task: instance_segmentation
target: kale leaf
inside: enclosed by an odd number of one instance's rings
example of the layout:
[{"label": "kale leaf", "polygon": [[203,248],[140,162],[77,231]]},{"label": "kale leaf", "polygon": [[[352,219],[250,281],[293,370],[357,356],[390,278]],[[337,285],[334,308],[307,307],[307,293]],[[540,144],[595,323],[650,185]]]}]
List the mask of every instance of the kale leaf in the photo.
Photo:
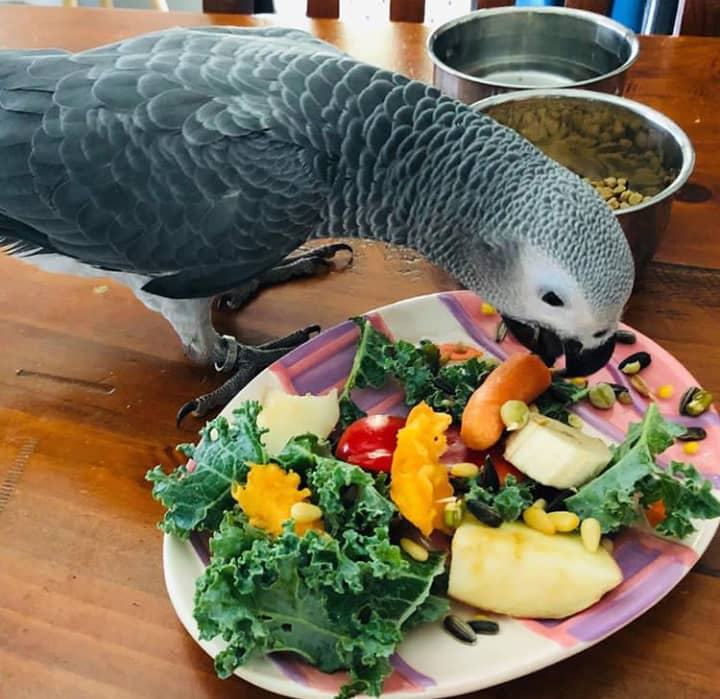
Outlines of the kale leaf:
[{"label": "kale leaf", "polygon": [[234,503],[230,490],[232,481],[243,481],[249,469],[248,463],[266,463],[267,456],[262,440],[263,430],[257,426],[256,419],[261,409],[258,402],[246,402],[235,411],[231,422],[221,416],[210,422],[200,431],[201,439],[197,446],[187,444],[178,446],[178,450],[195,461],[195,469],[189,472],[184,464],[167,475],[159,465],[147,472],[145,478],[153,484],[152,494],[167,510],[159,527],[164,531],[185,540],[192,531],[217,529],[226,510],[231,509]]},{"label": "kale leaf", "polygon": [[497,490],[492,489],[481,484],[482,474],[469,482],[469,489],[464,498],[469,499],[478,499],[495,509],[504,521],[516,521],[525,509],[531,505],[534,499],[531,482],[518,482],[515,477],[509,475],[505,478],[504,485]]},{"label": "kale leaf", "polygon": [[569,381],[563,379],[555,378],[548,389],[534,401],[540,413],[550,418],[558,420],[566,424],[569,423],[570,407],[586,397],[589,393],[589,389],[580,387]]},{"label": "kale leaf", "polygon": [[662,533],[684,536],[694,531],[689,517],[714,517],[720,505],[710,492],[710,484],[703,481],[693,467],[675,463],[667,472],[655,465],[655,458],[673,444],[675,438],[684,432],[685,428],[663,418],[655,404],[650,404],[642,422],[631,425],[624,441],[613,449],[613,456],[607,469],[566,500],[566,506],[582,519],[593,517],[599,520],[603,533],[612,532],[633,523],[638,517],[638,499],[643,506],[663,498],[667,514],[667,519],[656,528]]},{"label": "kale leaf", "polygon": [[713,496],[711,483],[703,478],[699,472],[690,464],[673,461],[666,471],[658,470],[640,481],[638,489],[641,495],[640,504],[645,507],[661,500],[664,505],[667,516],[655,527],[658,532],[665,535],[683,538],[696,531],[691,518],[710,519],[720,516],[720,502]]},{"label": "kale leaf", "polygon": [[339,396],[340,410],[340,424],[343,429],[356,420],[366,415],[352,400],[351,395],[353,389],[366,387],[379,388],[385,385],[388,377],[388,359],[386,355],[386,349],[392,345],[392,341],[374,327],[367,319],[360,317],[354,317],[350,319],[360,327],[360,333],[358,343],[351,368],[342,391]]},{"label": "kale leaf", "polygon": [[249,524],[241,511],[228,512],[211,542],[212,562],[197,583],[194,614],[203,640],[221,636],[229,645],[216,658],[217,673],[224,678],[256,654],[283,651],[294,651],[324,672],[349,669],[350,682],[341,689],[340,698],[362,693],[379,695],[391,668],[389,659],[401,641],[405,628],[437,619],[447,611],[447,601],[430,593],[436,580],[444,571],[444,556],[433,553],[425,563],[412,560],[390,541],[390,523],[397,513],[394,505],[375,488],[372,476],[358,468],[327,456],[325,441],[303,437],[291,441],[280,456],[283,466],[303,473],[317,503],[322,508],[326,534],[310,531],[299,537],[288,524],[282,534],[275,538]]},{"label": "kale leaf", "polygon": [[470,396],[496,366],[496,362],[472,358],[464,362],[441,366],[439,346],[424,339],[416,346],[405,340],[393,342],[372,326],[367,319],[359,317],[352,319],[361,329],[358,345],[351,370],[340,397],[340,425],[343,429],[366,414],[351,400],[352,389],[367,387],[380,388],[393,378],[405,391],[405,404],[412,407],[423,401],[435,410],[451,414],[456,422],[460,421],[465,406]]}]

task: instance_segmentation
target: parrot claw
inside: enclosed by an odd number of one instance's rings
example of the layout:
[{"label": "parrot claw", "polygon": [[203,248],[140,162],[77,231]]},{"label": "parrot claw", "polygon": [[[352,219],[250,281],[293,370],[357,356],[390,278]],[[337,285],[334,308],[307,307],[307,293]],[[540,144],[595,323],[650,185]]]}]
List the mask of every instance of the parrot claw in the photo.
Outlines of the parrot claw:
[{"label": "parrot claw", "polygon": [[268,270],[243,286],[222,295],[218,298],[217,305],[219,309],[238,310],[260,291],[266,288],[289,281],[291,279],[316,276],[329,270],[331,266],[331,260],[340,252],[349,252],[349,259],[344,266],[348,266],[352,263],[353,255],[353,248],[347,243],[332,243],[316,247],[294,256],[289,257],[279,265]]},{"label": "parrot claw", "polygon": [[256,346],[249,346],[238,343],[234,338],[226,336],[219,338],[215,368],[219,371],[234,371],[233,375],[217,388],[210,392],[189,401],[180,408],[176,416],[176,424],[178,428],[189,414],[202,418],[216,408],[225,406],[245,385],[261,371],[293,349],[307,341],[320,330],[320,326],[312,325],[294,332],[282,338]]}]

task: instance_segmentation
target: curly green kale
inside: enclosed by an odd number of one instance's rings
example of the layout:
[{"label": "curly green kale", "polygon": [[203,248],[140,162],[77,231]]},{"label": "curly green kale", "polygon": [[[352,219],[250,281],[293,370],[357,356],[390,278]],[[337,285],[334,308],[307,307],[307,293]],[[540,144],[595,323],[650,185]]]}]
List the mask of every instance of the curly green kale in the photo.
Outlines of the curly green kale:
[{"label": "curly green kale", "polygon": [[655,458],[673,444],[675,438],[684,432],[685,428],[663,418],[656,406],[651,403],[641,423],[632,424],[624,441],[613,449],[613,456],[607,469],[566,500],[566,507],[582,518],[593,517],[599,520],[603,533],[612,532],[631,524],[639,517],[638,504],[645,506],[662,499],[667,517],[655,528],[661,533],[682,538],[695,531],[690,518],[711,518],[720,516],[720,503],[711,493],[711,484],[703,479],[693,466],[674,462],[666,471],[655,465]]},{"label": "curly green kale", "polygon": [[503,486],[496,490],[483,486],[480,482],[481,476],[471,481],[465,499],[478,499],[495,509],[504,521],[514,521],[518,519],[524,510],[532,504],[534,497],[531,484],[527,482],[518,482],[514,476],[507,475]]},{"label": "curly green kale", "polygon": [[439,347],[428,340],[421,341],[418,346],[404,340],[393,342],[379,331],[365,318],[352,318],[361,330],[357,349],[351,370],[340,396],[341,427],[345,427],[366,414],[352,401],[351,395],[354,388],[372,387],[380,388],[393,379],[404,389],[406,405],[413,406],[423,401],[427,402],[433,409],[451,414],[458,423],[469,397],[495,367],[496,363],[473,358],[461,363],[441,366]]},{"label": "curly green kale", "polygon": [[657,531],[664,535],[683,538],[696,531],[691,518],[706,519],[720,517],[720,502],[713,496],[711,483],[703,478],[693,465],[673,461],[666,471],[657,470],[640,481],[638,489],[641,494],[640,504],[645,507],[659,501],[663,502],[667,515],[656,527]]},{"label": "curly green kale", "polygon": [[[223,678],[255,655],[279,651],[294,651],[324,672],[349,669],[350,681],[339,693],[344,698],[360,693],[379,695],[391,668],[389,659],[401,641],[405,628],[435,620],[447,612],[447,601],[430,593],[436,578],[444,572],[444,557],[435,553],[424,563],[412,560],[390,541],[389,526],[397,510],[375,487],[373,477],[358,468],[326,456],[324,443],[301,438],[302,444],[289,444],[280,458],[284,466],[302,473],[313,493],[313,500],[322,508],[326,535],[311,530],[298,537],[289,524],[277,539],[249,525],[242,512],[229,512],[211,540],[212,562],[197,583],[194,614],[203,639],[221,636],[229,645],[216,657],[216,670]],[[318,450],[314,465],[309,463],[313,448]]]},{"label": "curly green kale", "polygon": [[267,456],[262,440],[263,430],[258,427],[256,420],[261,408],[258,402],[246,402],[235,411],[231,422],[221,416],[210,422],[200,431],[201,438],[197,446],[187,444],[178,446],[179,451],[195,461],[195,469],[189,472],[186,466],[181,466],[166,475],[160,465],[149,471],[144,478],[153,483],[152,496],[161,502],[167,510],[159,528],[184,540],[194,531],[217,529],[227,509],[232,509],[234,502],[229,491],[233,481],[243,481],[249,469],[248,463],[266,463]]},{"label": "curly green kale", "polygon": [[548,389],[534,401],[540,413],[550,418],[558,420],[568,425],[570,412],[569,408],[583,399],[588,395],[589,391],[588,387],[582,388],[565,379],[555,378]]}]

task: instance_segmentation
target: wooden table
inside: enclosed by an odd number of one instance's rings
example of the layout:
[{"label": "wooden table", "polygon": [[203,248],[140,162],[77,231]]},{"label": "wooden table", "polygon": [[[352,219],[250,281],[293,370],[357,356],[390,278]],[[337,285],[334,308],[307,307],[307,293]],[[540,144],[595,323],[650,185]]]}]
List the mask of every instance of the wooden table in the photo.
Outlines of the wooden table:
[{"label": "wooden table", "polygon": [[[145,310],[125,288],[109,283],[43,274],[17,261],[0,256],[0,654],[0,698],[5,699],[79,699],[265,697],[270,695],[237,679],[217,680],[210,660],[180,626],[166,595],[161,570],[161,536],[154,524],[162,515],[143,476],[157,462],[169,467],[179,462],[173,446],[194,437],[191,423],[179,434],[172,420],[178,404],[218,382],[214,372],[189,366],[171,329],[160,316]],[[655,261],[630,304],[627,321],[662,344],[693,370],[701,383],[720,395],[720,128],[720,39],[643,37],[641,56],[630,75],[627,94],[664,112],[686,130],[698,151],[692,194],[703,202],[676,202],[670,226]],[[717,539],[700,564],[665,600],[629,627],[589,651],[536,674],[478,694],[483,697],[682,699],[720,697],[720,546]],[[360,242],[354,268],[265,292],[238,316],[218,316],[218,327],[256,343],[317,321],[327,326],[372,307],[422,293],[457,288],[451,278],[414,255]],[[60,47],[79,50],[147,31],[178,25],[251,24],[250,18],[113,10],[73,10],[5,6],[0,9],[0,44],[6,47]],[[348,26],[330,19],[301,23],[315,33],[363,59],[430,81],[431,69],[423,48],[428,29],[420,25]]]}]

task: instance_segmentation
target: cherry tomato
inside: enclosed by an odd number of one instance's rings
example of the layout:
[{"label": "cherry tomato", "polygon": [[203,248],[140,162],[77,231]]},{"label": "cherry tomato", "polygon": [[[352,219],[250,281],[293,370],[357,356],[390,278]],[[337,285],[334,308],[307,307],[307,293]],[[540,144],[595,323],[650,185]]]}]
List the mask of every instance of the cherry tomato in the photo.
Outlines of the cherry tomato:
[{"label": "cherry tomato", "polygon": [[497,445],[486,452],[491,459],[499,480],[500,484],[504,486],[507,476],[513,476],[517,482],[524,480],[526,476],[506,460],[503,455],[503,447]]},{"label": "cherry tomato", "polygon": [[506,460],[503,455],[504,447],[502,443],[495,445],[487,450],[473,450],[466,447],[461,439],[459,431],[456,427],[451,427],[446,431],[447,448],[441,458],[442,462],[448,465],[464,462],[474,463],[481,468],[485,465],[486,455],[491,457],[500,484],[504,485],[506,477],[510,475],[514,477],[518,483],[527,477]]},{"label": "cherry tomato", "polygon": [[371,415],[360,419],[351,424],[342,435],[338,443],[336,454],[338,458],[371,471],[381,471],[390,472],[393,453],[397,445],[397,433],[405,424],[405,418],[386,415]]}]

